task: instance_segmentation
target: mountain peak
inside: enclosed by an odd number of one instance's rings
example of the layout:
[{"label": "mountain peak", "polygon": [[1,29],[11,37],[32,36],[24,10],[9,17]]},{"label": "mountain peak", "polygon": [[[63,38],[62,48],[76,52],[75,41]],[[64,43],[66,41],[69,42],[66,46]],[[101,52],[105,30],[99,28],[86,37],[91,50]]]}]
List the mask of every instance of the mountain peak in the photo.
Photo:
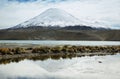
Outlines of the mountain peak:
[{"label": "mountain peak", "polygon": [[80,20],[77,18],[76,18],[69,13],[66,12],[66,11],[56,8],[50,8],[46,10],[39,15],[33,18],[18,25],[12,28],[27,27],[35,26],[50,27],[54,27],[59,26],[59,27],[74,26],[78,25],[81,26],[89,26],[95,28],[106,28],[104,26],[100,24],[97,24],[93,23],[95,24],[85,22]]},{"label": "mountain peak", "polygon": [[70,26],[79,25],[79,21],[80,23],[79,19],[76,18],[70,14],[63,10],[56,8],[49,8],[51,9],[47,9],[47,10],[43,12],[39,15],[27,21],[25,21],[25,22],[18,25],[15,27],[22,27],[37,26],[59,26],[63,27],[66,26]]},{"label": "mountain peak", "polygon": [[64,11],[58,8],[50,8],[45,11]]}]

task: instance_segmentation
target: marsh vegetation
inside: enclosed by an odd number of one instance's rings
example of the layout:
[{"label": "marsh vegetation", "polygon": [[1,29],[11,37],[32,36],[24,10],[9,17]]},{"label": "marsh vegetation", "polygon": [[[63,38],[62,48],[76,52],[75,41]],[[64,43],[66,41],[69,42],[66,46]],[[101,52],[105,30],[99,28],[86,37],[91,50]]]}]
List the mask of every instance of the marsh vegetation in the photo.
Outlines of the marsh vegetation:
[{"label": "marsh vegetation", "polygon": [[30,48],[25,47],[23,48],[19,47],[15,48],[0,48],[0,61],[1,59],[0,63],[1,61],[5,61],[9,59],[9,61],[13,61],[13,59],[20,59],[18,58],[22,59],[20,58],[26,59],[26,58],[28,59],[39,60],[37,59],[41,60],[45,60],[49,58],[55,59],[66,58],[70,58],[74,57],[78,56],[76,57],[87,56],[102,55],[112,55],[118,53],[120,53],[120,46],[75,46],[69,45],[65,45],[63,46],[42,46]]},{"label": "marsh vegetation", "polygon": [[95,53],[99,52],[106,53],[116,53],[120,52],[120,46],[75,46],[65,45],[63,46],[56,46],[52,47],[48,46],[43,46],[32,48],[22,48],[18,47],[16,48],[0,48],[0,53],[1,57],[3,55],[8,55],[23,54],[28,54],[32,53],[35,54],[33,53],[46,54],[58,54],[62,53],[67,54],[82,53]]}]

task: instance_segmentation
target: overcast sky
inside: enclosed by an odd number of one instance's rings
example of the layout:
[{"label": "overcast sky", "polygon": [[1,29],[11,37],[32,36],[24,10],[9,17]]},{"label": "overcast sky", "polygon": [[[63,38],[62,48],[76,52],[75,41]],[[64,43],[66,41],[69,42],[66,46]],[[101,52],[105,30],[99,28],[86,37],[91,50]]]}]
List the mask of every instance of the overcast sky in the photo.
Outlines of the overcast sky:
[{"label": "overcast sky", "polygon": [[2,28],[6,28],[14,26],[38,15],[42,12],[49,8],[57,8],[62,9],[76,17],[80,19],[81,20],[89,22],[96,22],[101,23],[107,26],[109,26],[113,28],[119,28],[120,30],[120,0],[0,0],[0,29]]}]

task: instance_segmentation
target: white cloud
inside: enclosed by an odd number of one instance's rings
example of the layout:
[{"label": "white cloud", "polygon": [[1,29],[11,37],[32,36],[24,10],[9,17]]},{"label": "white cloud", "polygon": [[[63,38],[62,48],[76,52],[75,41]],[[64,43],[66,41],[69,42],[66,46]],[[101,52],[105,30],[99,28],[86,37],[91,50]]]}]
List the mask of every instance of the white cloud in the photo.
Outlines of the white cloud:
[{"label": "white cloud", "polygon": [[58,2],[54,3],[50,2],[51,0],[46,2],[44,1],[39,0],[39,1],[23,3],[17,2],[9,2],[6,0],[1,0],[0,4],[0,28],[5,28],[9,27],[14,26],[31,18],[38,15],[45,10],[52,7],[56,7],[64,10],[78,18],[85,21],[90,22],[99,22],[109,26],[112,26],[117,25],[117,28],[119,28],[120,22],[120,4],[120,0],[74,0],[70,0],[59,2],[60,0]]}]

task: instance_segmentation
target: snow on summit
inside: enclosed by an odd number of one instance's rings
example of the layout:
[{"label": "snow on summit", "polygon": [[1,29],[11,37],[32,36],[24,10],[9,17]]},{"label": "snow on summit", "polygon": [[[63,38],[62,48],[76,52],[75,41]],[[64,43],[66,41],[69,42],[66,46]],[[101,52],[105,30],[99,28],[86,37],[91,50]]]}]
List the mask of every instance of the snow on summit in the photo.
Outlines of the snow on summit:
[{"label": "snow on summit", "polygon": [[39,15],[27,21],[25,21],[25,22],[18,25],[16,26],[18,27],[22,27],[37,26],[59,26],[64,27],[62,26],[67,26],[71,25],[72,26],[81,24],[80,23],[79,19],[76,18],[70,14],[60,9],[55,8],[51,8],[49,9],[48,9]]},{"label": "snow on summit", "polygon": [[38,26],[48,27],[49,26],[53,27],[57,26],[61,27],[70,26],[80,25],[83,26],[81,25],[88,26],[96,28],[100,28],[98,27],[106,28],[102,25],[98,24],[88,23],[78,19],[78,18],[75,17],[68,13],[63,10],[56,8],[51,8],[49,9],[48,9],[39,15],[33,18],[18,25],[13,28],[16,28],[23,27]]}]

